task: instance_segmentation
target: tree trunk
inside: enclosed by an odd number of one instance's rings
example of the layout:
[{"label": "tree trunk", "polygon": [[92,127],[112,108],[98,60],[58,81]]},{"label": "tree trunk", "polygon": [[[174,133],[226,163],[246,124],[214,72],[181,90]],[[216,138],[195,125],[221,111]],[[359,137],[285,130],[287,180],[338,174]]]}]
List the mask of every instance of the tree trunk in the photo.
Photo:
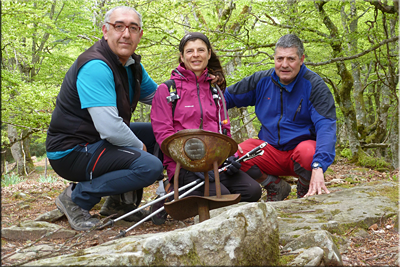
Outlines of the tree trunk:
[{"label": "tree trunk", "polygon": [[245,140],[244,133],[244,129],[242,128],[241,130],[240,121],[241,113],[240,109],[239,109],[235,107],[228,110],[230,121],[231,127],[230,131],[233,139],[238,143],[240,143]]},{"label": "tree trunk", "polygon": [[387,128],[388,112],[391,104],[390,95],[390,91],[387,86],[383,84],[380,89],[376,91],[375,95],[375,99],[379,99],[379,102],[376,102],[376,116],[376,120],[374,126],[374,132],[369,134],[366,139],[367,143],[379,143],[384,141],[387,134]]},{"label": "tree trunk", "polygon": [[[352,154],[354,161],[358,161],[358,156],[361,151],[361,147],[358,138],[358,132],[356,114],[351,98],[354,80],[351,74],[342,60],[342,62],[338,61],[336,65],[338,72],[341,78],[341,86],[337,95],[335,95],[341,99],[337,100],[337,101],[345,119],[345,121],[349,136],[349,144]],[[333,57],[338,57],[343,53],[342,45],[340,41],[341,39],[339,35],[338,29],[328,16],[325,11],[323,7],[328,1],[315,1],[315,5],[321,16],[325,25],[329,31],[332,38],[331,46],[333,50]]]},{"label": "tree trunk", "polygon": [[396,169],[400,168],[399,167],[399,109],[397,108],[394,116],[393,117],[393,122],[392,129],[389,140],[392,157],[392,166]]},{"label": "tree trunk", "polygon": [[[391,130],[389,137],[390,148],[392,156],[392,165],[395,169],[399,169],[399,110],[398,87],[398,80],[399,82],[398,73],[398,60],[394,62],[390,61],[389,67],[389,71],[390,75],[388,81],[389,86],[392,91],[392,98],[393,100],[391,104],[394,108],[394,114],[392,119],[392,123]],[[396,18],[390,20],[389,24],[390,26],[390,32],[389,30],[391,36],[395,36],[399,31],[395,29],[398,22],[398,12]],[[389,48],[391,53],[396,54],[399,48],[398,42],[394,42]],[[398,0],[397,3],[398,6]]]},{"label": "tree trunk", "polygon": [[[247,138],[255,138],[257,137],[257,133],[253,124],[251,121],[251,119],[249,113],[246,108],[241,108],[242,118],[243,123],[245,126],[246,131],[247,135]],[[254,116],[256,116],[255,114]]]},{"label": "tree trunk", "polygon": [[[359,140],[365,140],[366,133],[364,131],[367,126],[364,98],[364,92],[361,80],[360,68],[360,64],[356,59],[351,61],[351,65],[354,89],[353,93],[358,133],[361,134]],[[343,27],[346,32],[348,37],[347,42],[349,50],[349,54],[358,54],[358,43],[357,38],[353,38],[352,36],[357,34],[358,28],[358,21],[356,5],[354,0],[351,0],[350,3],[351,6],[350,11],[350,17],[346,14],[344,5],[342,6],[341,15]]]},{"label": "tree trunk", "polygon": [[340,144],[342,146],[346,145],[346,144],[348,140],[347,128],[345,123],[337,123],[337,144]]},{"label": "tree trunk", "polygon": [[27,174],[25,168],[24,160],[24,156],[20,142],[16,142],[15,141],[19,138],[17,131],[15,127],[11,125],[8,125],[8,137],[11,143],[15,142],[15,143],[11,146],[11,152],[14,159],[17,165],[17,171],[18,175],[25,175]]},{"label": "tree trunk", "polygon": [[[30,136],[22,140],[22,151],[24,155],[24,159],[25,167],[26,171],[28,174],[32,172],[35,168],[33,161],[31,157],[30,148],[31,137]],[[28,130],[23,130],[23,134],[21,135],[25,136],[28,132]]]},{"label": "tree trunk", "polygon": [[2,175],[5,174],[6,168],[5,151],[6,150],[2,150],[1,153],[1,173]]}]

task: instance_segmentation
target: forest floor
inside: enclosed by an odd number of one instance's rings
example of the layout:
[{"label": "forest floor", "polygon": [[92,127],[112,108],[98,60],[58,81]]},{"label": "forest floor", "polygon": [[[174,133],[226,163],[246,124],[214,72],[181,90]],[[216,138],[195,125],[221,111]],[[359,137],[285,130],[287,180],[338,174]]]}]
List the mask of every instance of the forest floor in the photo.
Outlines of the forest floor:
[{"label": "forest floor", "polygon": [[[6,228],[27,220],[33,220],[40,215],[49,211],[56,209],[55,198],[66,188],[68,183],[56,175],[49,164],[46,179],[44,178],[45,160],[35,162],[36,170],[20,183],[1,187],[1,215],[1,227]],[[342,254],[342,259],[345,266],[399,266],[399,235],[394,226],[394,217],[381,221],[377,224],[370,227],[364,236],[359,237],[348,235],[350,241],[346,252]],[[65,239],[48,240],[44,238],[30,241],[14,241],[2,238],[1,243],[1,252],[2,266],[20,265],[16,261],[10,260],[10,256],[22,248],[41,244],[59,244],[63,248],[54,252],[50,256],[73,253],[79,250],[100,244],[108,241],[118,234],[120,230],[125,230],[134,224],[120,220],[111,228],[81,233],[80,238],[64,240]],[[341,158],[331,165],[325,177],[328,187],[335,186],[337,181],[350,186],[356,186],[360,183],[382,180],[398,182],[398,171],[386,172],[381,172],[366,168],[362,168],[350,163],[345,159]],[[144,223],[126,233],[126,236],[169,231],[193,225],[193,218],[183,221],[178,221],[168,218],[164,225],[155,225],[150,221]],[[154,184],[145,189],[143,200],[143,204],[154,199],[156,189],[158,184]],[[71,229],[65,216],[55,222],[67,229]],[[91,210],[92,215],[98,216],[99,211],[105,198]],[[296,192],[292,192],[288,198],[294,198]],[[26,195],[21,199],[21,193]]]}]

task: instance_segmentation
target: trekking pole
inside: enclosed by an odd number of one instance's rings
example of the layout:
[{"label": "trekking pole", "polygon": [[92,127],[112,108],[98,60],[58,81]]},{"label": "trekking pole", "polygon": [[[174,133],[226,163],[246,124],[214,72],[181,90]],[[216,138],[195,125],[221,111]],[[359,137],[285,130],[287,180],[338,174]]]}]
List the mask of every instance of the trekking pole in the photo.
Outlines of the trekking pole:
[{"label": "trekking pole", "polygon": [[[173,191],[169,193],[146,204],[140,207],[113,220],[114,219],[111,219],[105,224],[98,227],[97,229],[100,230],[109,225],[113,226],[115,222],[116,222],[141,210],[156,203],[165,199],[173,195],[174,193]],[[197,179],[197,180],[190,183],[181,187],[180,187],[178,191],[181,191],[198,183],[202,181],[201,179]]]},{"label": "trekking pole", "polygon": [[[162,207],[146,217],[132,226],[126,230],[121,230],[119,234],[115,237],[115,239],[125,236],[126,233],[139,225],[146,221],[152,217],[165,209],[164,206]],[[204,185],[205,182],[203,181],[198,184],[183,194],[179,196],[179,200],[180,199],[186,196],[195,190],[203,185]],[[199,179],[194,182],[201,181],[201,179]],[[173,202],[174,200],[170,201]],[[193,183],[192,181],[191,185]],[[172,191],[171,193],[173,193]]]},{"label": "trekking pole", "polygon": [[[240,162],[248,160],[255,157],[263,154],[264,152],[264,150],[262,150],[268,143],[269,142],[265,142],[254,148],[241,157],[234,161],[241,163]],[[225,171],[233,164],[229,164],[229,165],[223,167],[219,169],[219,171],[220,173]]]},{"label": "trekking pole", "polygon": [[[249,159],[263,154],[263,150],[260,150],[268,144],[267,142],[264,142],[241,157],[234,161],[241,162]],[[155,215],[164,210],[164,206],[157,210],[126,230],[121,230],[120,232],[115,238],[123,237],[129,231],[146,221]],[[196,189],[202,186],[205,182],[200,179],[197,179],[197,180],[184,186],[178,189],[180,190],[177,191],[180,191],[187,188],[194,184],[201,182],[180,196],[179,195],[179,200],[189,194]],[[166,198],[172,195],[175,192],[171,192],[166,195],[158,199],[156,200],[158,201],[153,201],[154,203]],[[218,170],[219,174],[220,173],[226,170],[231,164],[228,165]],[[128,216],[127,214],[124,215],[118,218],[118,220]],[[142,207],[142,208],[146,207],[151,204],[149,203]],[[107,223],[106,225],[102,226],[102,228],[106,226],[107,225],[111,224],[112,223]],[[173,202],[174,200],[170,201]],[[113,221],[117,221],[117,218],[116,220]],[[135,212],[130,212],[133,213]]]}]

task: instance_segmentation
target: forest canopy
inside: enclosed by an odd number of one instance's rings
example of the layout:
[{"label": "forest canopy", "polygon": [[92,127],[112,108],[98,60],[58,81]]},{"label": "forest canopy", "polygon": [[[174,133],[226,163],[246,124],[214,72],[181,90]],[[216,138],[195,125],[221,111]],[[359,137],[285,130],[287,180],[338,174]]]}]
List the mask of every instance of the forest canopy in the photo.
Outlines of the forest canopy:
[{"label": "forest canopy", "polygon": [[[145,1],[77,0],[2,1],[2,78],[1,117],[2,175],[5,162],[11,156],[18,164],[18,173],[27,175],[33,167],[31,155],[44,154],[44,142],[57,95],[66,72],[80,54],[102,37],[101,28],[105,12],[113,7],[120,5],[132,6],[142,14],[144,35],[136,52],[142,56],[142,62],[152,79],[159,84],[169,79],[171,70],[177,66],[179,41],[186,32],[199,31],[207,35],[223,64],[228,86],[257,71],[274,68],[274,46],[279,37],[288,33],[297,34],[305,45],[305,63],[308,68],[317,73],[325,80],[335,99],[337,110],[337,153],[342,153],[362,165],[371,164],[367,159],[373,157],[385,159],[393,168],[398,168],[398,124],[399,118],[398,63],[398,1],[352,0],[348,1],[246,0],[175,0]],[[256,137],[260,126],[252,107],[230,110],[233,137],[238,142],[251,137]],[[150,106],[141,104],[134,114],[133,121],[149,121]]]}]

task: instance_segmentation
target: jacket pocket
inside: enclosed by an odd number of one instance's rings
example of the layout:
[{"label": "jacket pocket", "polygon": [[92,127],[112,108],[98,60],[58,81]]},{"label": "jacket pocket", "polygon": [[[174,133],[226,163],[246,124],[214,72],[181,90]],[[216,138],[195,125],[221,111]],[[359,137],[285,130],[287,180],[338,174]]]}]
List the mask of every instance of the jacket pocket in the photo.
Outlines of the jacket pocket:
[{"label": "jacket pocket", "polygon": [[91,161],[89,165],[89,177],[90,183],[92,183],[93,175],[93,174],[100,159],[102,155],[103,155],[107,148],[106,147],[98,149],[92,157]]},{"label": "jacket pocket", "polygon": [[115,146],[107,142],[106,142],[95,151],[92,156],[86,170],[88,176],[87,176],[90,181],[106,173],[118,170],[125,169],[129,169],[132,162],[141,156],[141,152],[137,150],[133,150],[128,147],[123,147]]},{"label": "jacket pocket", "polygon": [[299,104],[298,108],[297,108],[293,118],[293,120],[294,122],[297,115],[301,110],[303,100],[302,98]]}]

